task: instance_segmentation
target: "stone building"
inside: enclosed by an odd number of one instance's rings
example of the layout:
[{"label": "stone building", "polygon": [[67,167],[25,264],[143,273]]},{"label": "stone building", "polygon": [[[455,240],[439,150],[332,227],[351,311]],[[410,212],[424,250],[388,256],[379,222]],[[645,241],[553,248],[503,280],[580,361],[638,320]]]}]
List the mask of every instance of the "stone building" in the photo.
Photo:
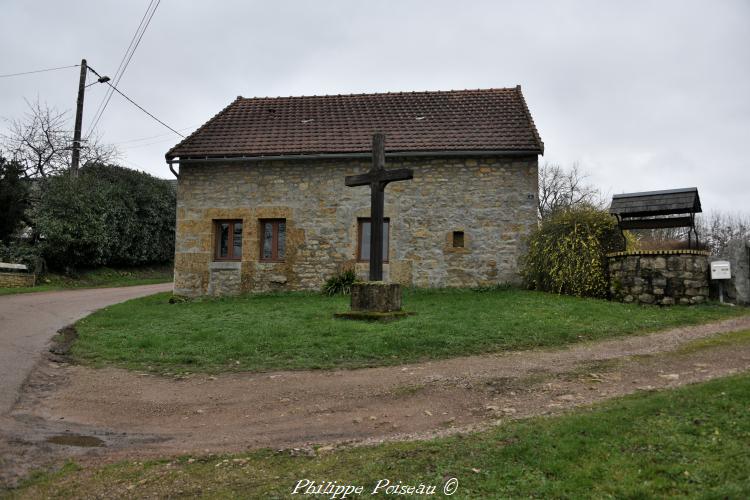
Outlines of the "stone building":
[{"label": "stone building", "polygon": [[422,287],[465,287],[519,281],[519,258],[526,236],[537,223],[538,159],[544,148],[519,87],[481,90],[237,99],[165,155],[171,168],[179,164],[175,262],[175,293],[189,296],[234,294],[250,291],[320,289],[325,279],[349,267],[366,279],[368,266],[370,193],[368,187],[345,187],[344,176],[367,172],[371,163],[371,135],[378,130],[386,135],[386,168],[408,167],[414,170],[414,180],[389,185],[385,194],[384,280]]}]

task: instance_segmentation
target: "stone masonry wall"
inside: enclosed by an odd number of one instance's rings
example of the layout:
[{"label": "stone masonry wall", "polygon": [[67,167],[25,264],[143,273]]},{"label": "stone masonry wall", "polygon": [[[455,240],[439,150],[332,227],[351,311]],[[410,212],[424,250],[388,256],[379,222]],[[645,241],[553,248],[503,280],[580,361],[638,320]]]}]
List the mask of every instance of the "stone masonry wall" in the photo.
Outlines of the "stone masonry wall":
[{"label": "stone masonry wall", "polygon": [[11,287],[33,287],[35,284],[35,275],[30,273],[10,273],[2,272],[0,275],[0,288]]},{"label": "stone masonry wall", "polygon": [[[344,184],[344,176],[367,172],[370,167],[370,159],[357,160],[314,160],[189,164],[181,165],[178,189],[175,270],[175,293],[192,296],[204,294],[220,295],[254,291],[320,289],[325,279],[348,267],[354,267],[361,278],[366,278],[368,264],[356,262],[357,217],[369,217],[370,200],[369,187],[348,188]],[[447,158],[388,160],[387,168],[413,168],[414,180],[389,184],[385,196],[385,216],[390,218],[390,259],[384,266],[384,280],[422,287],[480,286],[519,280],[518,259],[523,250],[523,240],[537,224],[536,212],[538,181],[536,156],[520,158]],[[217,219],[243,219],[243,248],[241,262],[213,262],[214,235],[213,221]],[[284,218],[287,224],[287,254],[284,262],[271,263],[259,261],[260,248],[259,219]],[[465,248],[452,248],[451,239],[453,231],[464,231]]]},{"label": "stone masonry wall", "polygon": [[613,300],[664,305],[701,303],[707,300],[709,295],[708,270],[708,252],[685,250],[676,251],[647,251],[635,253],[621,252],[608,255],[608,264],[610,279],[610,290]]},{"label": "stone masonry wall", "polygon": [[[750,305],[750,240],[742,238],[738,238],[729,242],[721,256],[710,260],[726,260],[730,262],[731,270],[731,279],[724,282],[724,286],[725,300],[741,305]],[[719,288],[717,280],[712,280],[711,284],[713,296],[718,297],[719,293]]]}]

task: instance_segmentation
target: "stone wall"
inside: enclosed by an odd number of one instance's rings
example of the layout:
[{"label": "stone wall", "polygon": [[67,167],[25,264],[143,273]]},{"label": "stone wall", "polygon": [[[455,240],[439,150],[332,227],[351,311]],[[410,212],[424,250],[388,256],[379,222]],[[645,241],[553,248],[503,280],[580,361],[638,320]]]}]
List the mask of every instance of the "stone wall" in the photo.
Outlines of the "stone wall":
[{"label": "stone wall", "polygon": [[610,284],[610,290],[613,300],[662,305],[702,303],[709,298],[709,278],[708,252],[693,250],[668,250],[663,251],[621,252],[608,255],[608,264]]},{"label": "stone wall", "polygon": [[33,287],[35,284],[35,275],[32,273],[16,273],[0,272],[0,288],[15,287]]},{"label": "stone wall", "polygon": [[[356,262],[358,217],[369,217],[370,201],[369,187],[348,188],[344,184],[344,176],[367,172],[370,167],[370,159],[356,160],[311,160],[189,164],[181,165],[178,187],[176,249],[175,260],[175,293],[192,296],[204,294],[221,295],[252,291],[320,289],[325,279],[347,267],[354,267],[361,278],[366,278],[368,264]],[[477,286],[519,281],[518,259],[523,250],[523,240],[536,225],[538,178],[536,156],[519,158],[431,158],[388,161],[387,168],[413,168],[414,180],[389,184],[385,197],[385,216],[390,218],[390,259],[384,266],[384,280],[423,287]],[[243,246],[241,263],[213,262],[214,229],[212,221],[218,219],[243,219]],[[283,263],[259,261],[260,248],[259,219],[286,218],[287,255]],[[453,231],[464,231],[464,248],[452,248],[451,237]]]},{"label": "stone wall", "polygon": [[[726,260],[730,262],[732,276],[730,280],[724,280],[724,288],[725,300],[741,305],[750,305],[750,240],[740,239],[736,239],[729,242],[721,256],[712,260]],[[719,292],[718,284],[716,280],[712,280],[711,284],[713,296],[718,298]]]}]

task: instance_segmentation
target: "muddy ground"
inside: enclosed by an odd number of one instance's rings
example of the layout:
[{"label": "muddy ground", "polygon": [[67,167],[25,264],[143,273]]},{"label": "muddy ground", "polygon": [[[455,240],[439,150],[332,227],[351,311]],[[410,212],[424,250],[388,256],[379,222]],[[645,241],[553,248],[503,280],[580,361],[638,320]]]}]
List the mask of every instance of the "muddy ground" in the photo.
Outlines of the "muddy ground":
[{"label": "muddy ground", "polygon": [[54,466],[69,458],[87,464],[133,458],[246,451],[259,448],[295,448],[312,453],[313,447],[376,443],[386,440],[425,438],[479,429],[510,419],[558,412],[638,391],[669,388],[750,370],[750,343],[744,342],[681,350],[686,343],[728,332],[750,329],[750,316],[717,323],[548,350],[539,350],[466,357],[401,366],[353,370],[285,372],[167,377],[112,368],[97,369],[46,360],[38,364],[11,413],[0,418],[0,482],[10,486],[34,468]]}]

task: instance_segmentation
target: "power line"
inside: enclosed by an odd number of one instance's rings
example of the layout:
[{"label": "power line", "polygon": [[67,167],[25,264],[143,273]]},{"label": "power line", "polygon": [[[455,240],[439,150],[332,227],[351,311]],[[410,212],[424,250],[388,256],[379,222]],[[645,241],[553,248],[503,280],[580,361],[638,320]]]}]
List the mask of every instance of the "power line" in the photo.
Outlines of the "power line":
[{"label": "power line", "polygon": [[[134,34],[122,58],[114,75],[113,74],[115,85],[119,84],[123,65],[133,47],[138,35],[141,30],[155,0],[150,0],[145,13],[144,13]],[[90,122],[90,130],[89,135],[92,134],[96,126],[101,118],[101,114],[111,98],[113,92],[111,89],[107,89],[104,96],[100,102]]]},{"label": "power line", "polygon": [[109,82],[104,82],[112,88],[116,92],[126,99],[145,113],[165,127],[181,137],[185,138],[185,136],[165,123],[138,104],[122,92]]},{"label": "power line", "polygon": [[72,68],[81,66],[78,64],[74,65],[58,67],[35,70],[17,73],[7,74],[0,75],[0,78],[12,77],[25,75],[52,71]]},{"label": "power line", "polygon": [[[171,137],[172,133],[163,133],[165,134],[160,134],[144,137],[115,142],[116,143],[112,143],[117,146],[132,143],[145,141],[159,138],[168,136]],[[191,126],[178,129],[177,130],[181,132],[187,130],[193,129],[197,127],[202,124],[199,124]]]},{"label": "power line", "polygon": [[[114,87],[118,85],[145,33],[159,5],[161,0],[151,0],[140,22],[122,59],[114,76]],[[105,96],[98,107],[90,126],[89,136],[91,135],[101,119],[112,97],[112,91],[109,91]]]}]

